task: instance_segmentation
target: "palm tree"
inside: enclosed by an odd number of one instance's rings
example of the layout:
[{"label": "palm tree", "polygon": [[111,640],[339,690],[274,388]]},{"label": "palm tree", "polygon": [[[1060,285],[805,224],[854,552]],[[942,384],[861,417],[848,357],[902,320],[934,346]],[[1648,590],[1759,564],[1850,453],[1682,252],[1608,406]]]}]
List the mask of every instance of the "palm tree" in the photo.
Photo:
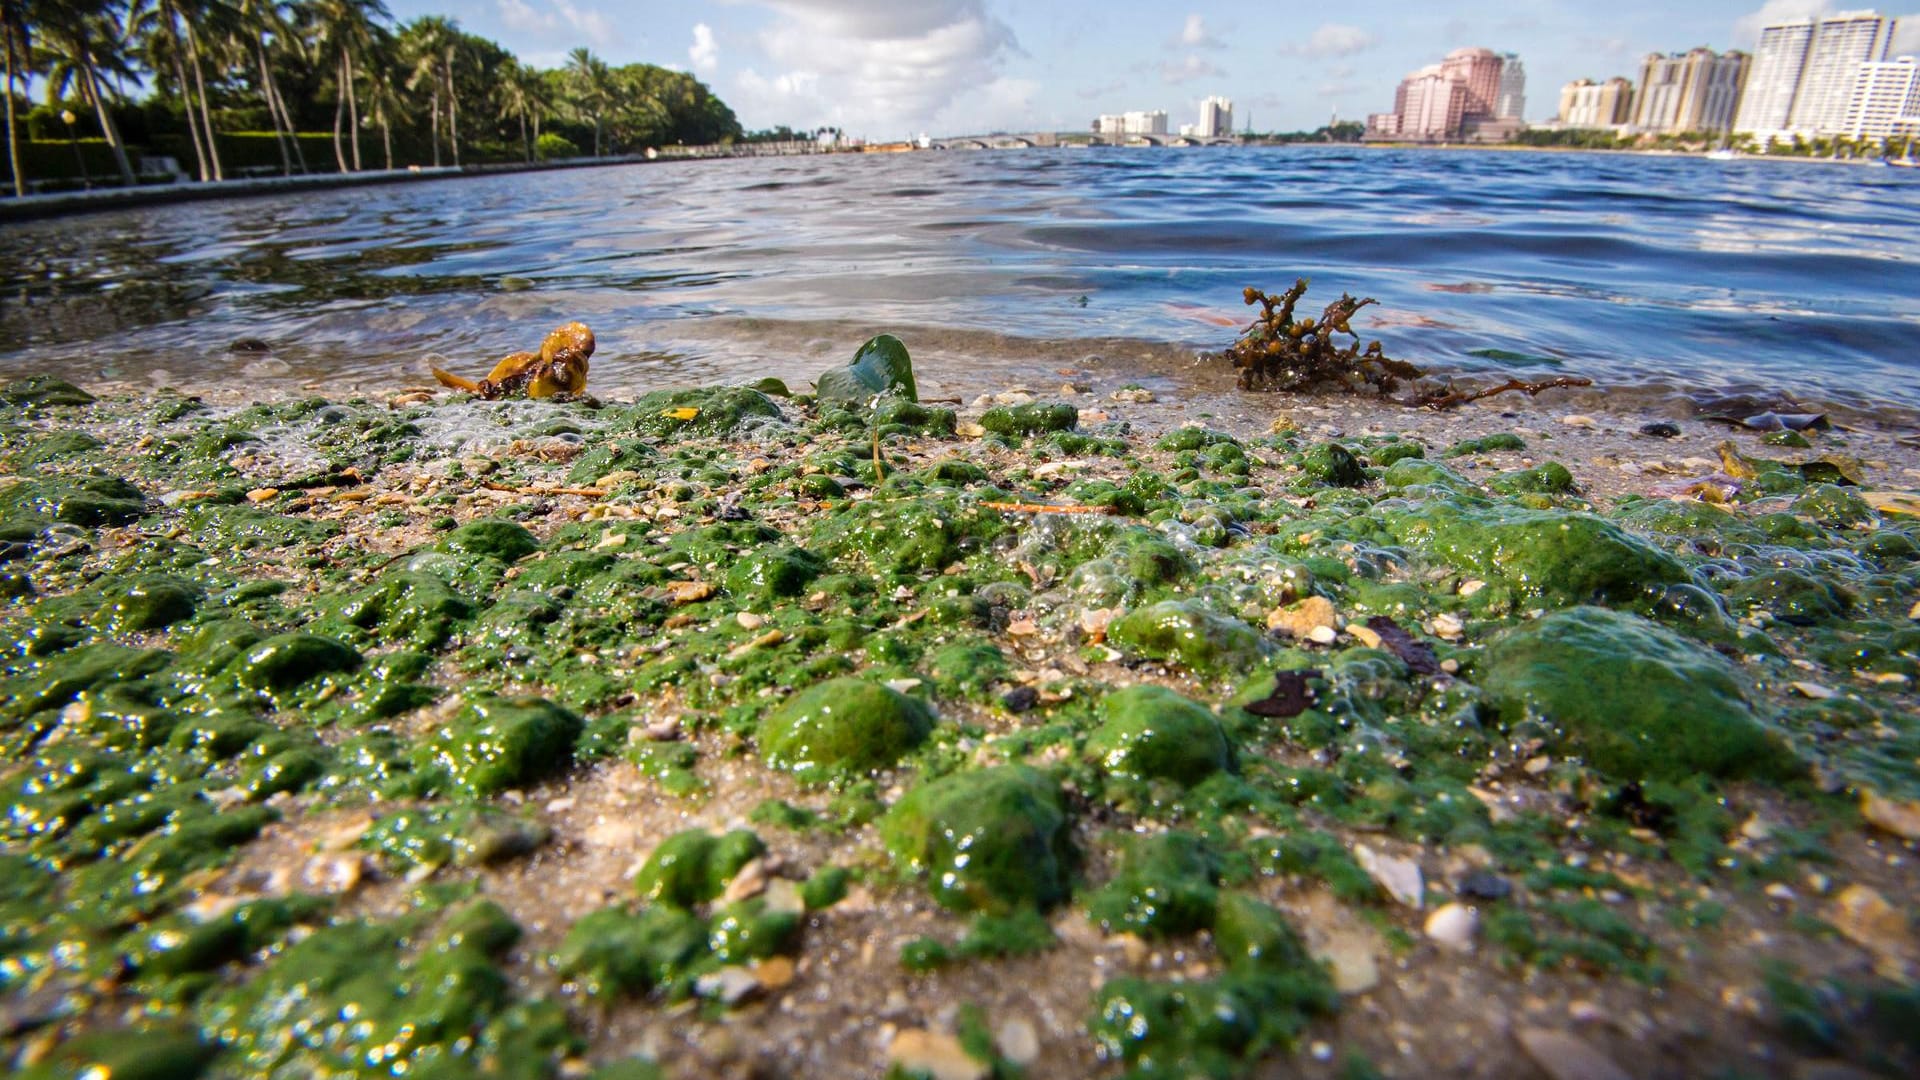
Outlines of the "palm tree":
[{"label": "palm tree", "polygon": [[398,83],[399,66],[392,55],[380,56],[368,67],[367,87],[369,119],[382,131],[384,168],[390,172],[394,167],[391,131],[393,120],[406,116],[406,100]]},{"label": "palm tree", "polygon": [[601,135],[603,114],[612,99],[611,76],[606,64],[597,58],[584,46],[570,51],[567,71],[573,94],[573,103],[577,114],[592,121],[594,129],[594,157],[601,157]]},{"label": "palm tree", "polygon": [[40,30],[42,46],[49,61],[46,67],[49,106],[63,100],[73,91],[92,108],[112,152],[124,185],[131,186],[136,183],[125,146],[110,109],[104,75],[127,79],[134,74],[128,63],[119,0],[45,0]]},{"label": "palm tree", "polygon": [[[510,58],[495,74],[495,99],[499,109],[497,117],[502,120],[517,118],[526,161],[533,162],[534,142],[538,137],[539,118],[548,104],[545,94],[545,84],[539,72]],[[533,135],[529,137],[529,117],[532,121]]]},{"label": "palm tree", "polygon": [[26,193],[14,104],[15,81],[23,75],[30,51],[31,41],[29,16],[26,0],[0,0],[0,39],[4,39],[0,49],[4,54],[4,97],[12,183],[16,197],[24,197]]},{"label": "palm tree", "polygon": [[403,28],[401,34],[412,67],[406,82],[406,89],[417,92],[423,85],[428,89],[432,165],[440,167],[442,89],[450,91],[450,81],[443,79],[442,70],[443,62],[450,53],[450,43],[453,33],[452,24],[445,18],[430,16],[418,19]]},{"label": "palm tree", "polygon": [[298,142],[296,128],[281,96],[270,54],[273,50],[298,45],[297,35],[291,33],[282,0],[235,0],[234,42],[256,68],[257,88],[267,108],[286,176],[292,174],[296,157],[301,173],[306,172],[306,164]]},{"label": "palm tree", "polygon": [[390,21],[391,16],[382,0],[314,0],[311,6],[327,50],[337,56],[336,81],[336,109],[334,131],[336,159],[342,172],[349,171],[346,156],[342,148],[342,119],[344,114],[352,136],[352,172],[362,169],[359,138],[359,106],[356,85],[355,54],[363,55],[371,48],[375,21]]},{"label": "palm tree", "polygon": [[[196,37],[192,30],[194,19],[206,13],[190,4],[192,0],[155,0],[150,7],[147,0],[136,0],[129,17],[129,31],[135,37],[143,39],[145,58],[150,69],[157,74],[170,67],[181,98],[201,181],[220,180],[223,176],[206,101],[204,76]],[[199,90],[197,117],[194,90]],[[194,78],[188,79],[189,66]]]}]

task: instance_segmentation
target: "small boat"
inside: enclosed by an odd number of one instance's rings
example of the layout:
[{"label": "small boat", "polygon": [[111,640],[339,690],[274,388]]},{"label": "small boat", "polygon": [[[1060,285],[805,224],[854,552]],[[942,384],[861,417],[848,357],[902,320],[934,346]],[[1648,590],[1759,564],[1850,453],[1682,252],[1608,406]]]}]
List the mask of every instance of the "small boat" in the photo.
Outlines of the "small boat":
[{"label": "small boat", "polygon": [[1705,157],[1709,160],[1722,161],[1736,160],[1741,156],[1739,152],[1729,147],[1720,147],[1706,153]]}]

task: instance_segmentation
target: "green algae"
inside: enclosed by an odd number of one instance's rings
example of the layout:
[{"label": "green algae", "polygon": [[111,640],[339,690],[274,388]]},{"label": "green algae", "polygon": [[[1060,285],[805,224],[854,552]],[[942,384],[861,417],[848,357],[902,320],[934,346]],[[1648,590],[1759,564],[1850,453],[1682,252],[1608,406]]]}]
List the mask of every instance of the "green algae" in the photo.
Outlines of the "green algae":
[{"label": "green algae", "polygon": [[95,616],[103,627],[114,634],[157,630],[188,619],[195,614],[202,591],[194,581],[172,575],[141,575],[128,580],[115,582],[102,590],[106,603]]},{"label": "green algae", "polygon": [[824,568],[824,563],[819,557],[803,548],[785,545],[757,548],[743,555],[726,574],[727,592],[746,602],[768,602],[801,595]]},{"label": "green algae", "polygon": [[934,714],[923,702],[882,685],[857,678],[837,678],[809,687],[769,713],[758,729],[758,740],[762,756],[771,765],[791,771],[806,784],[854,778],[892,765],[924,739],[934,726]]},{"label": "green algae", "polygon": [[1340,444],[1328,442],[1310,447],[1298,456],[1297,464],[1303,476],[1321,485],[1346,488],[1357,488],[1365,485],[1369,478],[1365,467],[1352,451]]},{"label": "green algae", "polygon": [[146,497],[140,489],[126,480],[103,476],[57,479],[29,479],[0,490],[0,520],[11,526],[41,527],[55,522],[86,527],[124,525],[139,519],[146,511]]},{"label": "green algae", "polygon": [[1046,908],[1066,898],[1073,857],[1067,833],[1067,818],[1056,784],[1041,773],[1026,766],[996,766],[953,775],[916,786],[887,813],[879,826],[887,848],[906,869],[924,876],[935,901],[952,910],[1001,912],[1020,907]]},{"label": "green algae", "polygon": [[1219,721],[1206,707],[1165,687],[1143,684],[1108,693],[1100,703],[1101,724],[1087,740],[1086,754],[1112,775],[1139,779],[1164,779],[1190,785],[1233,766],[1233,748]]},{"label": "green algae", "polygon": [[414,757],[419,767],[443,773],[451,789],[474,796],[487,796],[536,781],[561,770],[571,761],[574,741],[584,726],[579,716],[544,699],[534,697],[512,698],[487,697],[468,702],[447,725],[417,745]]},{"label": "green algae", "polygon": [[496,520],[478,520],[458,527],[441,540],[437,546],[440,550],[452,553],[494,559],[504,563],[514,563],[540,549],[539,541],[524,527],[510,521]]},{"label": "green algae", "polygon": [[1075,406],[1063,403],[1040,403],[1036,402],[1009,407],[1000,405],[989,409],[980,417],[979,425],[991,433],[1006,436],[1021,436],[1069,430],[1078,425],[1079,413]]},{"label": "green algae", "polygon": [[1118,870],[1111,881],[1086,898],[1087,913],[1107,933],[1131,932],[1150,937],[1170,937],[1196,932],[1214,925],[1221,869],[1220,861],[1201,837],[1188,832],[1172,831],[1159,834],[1124,838]]},{"label": "green algae", "polygon": [[1526,449],[1526,443],[1520,436],[1510,433],[1498,433],[1485,436],[1460,440],[1449,446],[1442,456],[1446,458],[1452,458],[1498,451],[1521,451]]},{"label": "green algae", "polygon": [[242,685],[271,692],[286,691],[327,674],[350,672],[359,668],[364,660],[357,651],[340,641],[316,634],[293,632],[268,638],[249,647],[232,665],[235,675]]},{"label": "green algae", "polygon": [[756,425],[781,421],[784,417],[778,405],[762,392],[744,387],[710,387],[655,391],[642,396],[624,414],[618,424],[633,431],[664,438],[714,438],[731,436]]},{"label": "green algae", "polygon": [[747,830],[733,830],[720,835],[699,829],[680,832],[662,842],[649,857],[635,881],[635,889],[643,900],[688,910],[718,896],[747,862],[765,853],[765,845],[757,835]]},{"label": "green algae", "polygon": [[1261,660],[1270,650],[1260,634],[1241,620],[1217,613],[1199,602],[1170,600],[1132,611],[1113,621],[1108,628],[1108,640],[1128,653],[1146,658],[1176,662],[1198,672],[1237,671]]},{"label": "green algae", "polygon": [[32,410],[44,407],[76,407],[91,404],[97,400],[94,396],[66,381],[50,375],[36,374],[12,379],[0,385],[0,405],[26,410]]},{"label": "green algae", "polygon": [[1499,506],[1474,506],[1446,500],[1431,500],[1423,503],[1397,506],[1382,514],[1389,533],[1426,557],[1481,577],[1513,601],[1565,606],[1587,603],[1644,603],[1667,586],[1691,582],[1689,571],[1678,560],[1593,514]]},{"label": "green algae", "polygon": [[1781,621],[1802,626],[1828,622],[1844,617],[1854,608],[1856,598],[1850,591],[1832,582],[1798,570],[1782,569],[1754,575],[1736,582],[1725,590],[1725,596],[1735,610],[1762,611]]},{"label": "green algae", "polygon": [[1508,724],[1537,718],[1562,733],[1569,750],[1584,755],[1595,767],[1619,780],[1682,779],[1693,774],[1787,778],[1801,771],[1777,737],[1760,723],[1732,666],[1716,654],[1638,616],[1595,607],[1577,607],[1510,630],[1491,644],[1475,678]]},{"label": "green algae", "polygon": [[1562,465],[1556,462],[1547,462],[1532,468],[1502,473],[1489,479],[1486,484],[1490,489],[1505,494],[1546,494],[1551,495],[1570,494],[1577,490],[1572,474]]},{"label": "green algae", "polygon": [[358,840],[358,847],[383,857],[390,866],[403,872],[417,866],[487,866],[527,855],[546,844],[552,833],[546,825],[480,806],[429,806],[383,815]]}]

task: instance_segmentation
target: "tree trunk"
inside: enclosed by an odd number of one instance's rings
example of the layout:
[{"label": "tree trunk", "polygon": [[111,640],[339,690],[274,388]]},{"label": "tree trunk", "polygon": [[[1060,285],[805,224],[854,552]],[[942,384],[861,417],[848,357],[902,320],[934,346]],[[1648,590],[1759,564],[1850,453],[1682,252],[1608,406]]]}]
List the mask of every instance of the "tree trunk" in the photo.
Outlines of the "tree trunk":
[{"label": "tree trunk", "polygon": [[187,43],[198,95],[203,128],[214,181],[220,181],[224,179],[208,105],[202,65],[196,37],[190,21],[187,25]]},{"label": "tree trunk", "polygon": [[528,138],[528,129],[526,111],[523,107],[519,115],[519,125],[522,138],[526,162],[531,164],[533,160],[533,147]]},{"label": "tree trunk", "polygon": [[277,147],[283,163],[283,175],[292,176],[292,162],[287,143],[289,139],[283,129],[282,119],[273,90],[273,82],[266,55],[263,38],[255,37],[255,55],[261,78],[261,91],[274,126]]},{"label": "tree trunk", "polygon": [[348,116],[351,128],[353,170],[357,172],[363,170],[359,134],[359,115],[357,109],[357,91],[353,84],[353,67],[350,53],[343,48],[342,53],[345,68],[347,85]]},{"label": "tree trunk", "polygon": [[310,171],[298,135],[298,128],[277,85],[277,80],[272,78],[270,63],[268,68],[269,76],[268,86],[274,103],[285,125],[299,172],[304,175]]},{"label": "tree trunk", "polygon": [[394,167],[391,137],[391,127],[383,111],[380,125],[382,130],[385,165],[385,169],[390,172]]},{"label": "tree trunk", "polygon": [[460,168],[460,155],[457,118],[457,96],[453,82],[452,63],[452,52],[450,48],[446,57],[445,73],[448,99],[449,136],[454,168]]},{"label": "tree trunk", "polygon": [[4,36],[5,72],[5,109],[12,183],[16,197],[24,197],[26,193],[16,122],[13,95],[15,80],[15,58],[14,37],[9,27],[0,26],[0,36]]},{"label": "tree trunk", "polygon": [[336,74],[336,110],[333,131],[334,148],[339,172],[344,175],[349,171],[342,143],[342,120],[345,107],[346,85],[344,74],[344,52],[341,64],[337,65]]},{"label": "tree trunk", "polygon": [[117,167],[126,186],[131,187],[137,183],[122,139],[105,101],[93,64],[91,52],[82,52],[82,85],[84,94],[94,106],[103,132],[115,157]]},{"label": "tree trunk", "polygon": [[436,78],[430,97],[432,161],[433,167],[437,169],[441,167],[441,147],[440,124],[441,112],[439,102],[439,86]]},{"label": "tree trunk", "polygon": [[169,35],[173,43],[172,64],[182,98],[184,112],[195,153],[197,166],[197,176],[200,182],[208,182],[211,176],[198,122],[191,97],[191,89],[180,54],[180,43],[177,31],[170,27]]}]

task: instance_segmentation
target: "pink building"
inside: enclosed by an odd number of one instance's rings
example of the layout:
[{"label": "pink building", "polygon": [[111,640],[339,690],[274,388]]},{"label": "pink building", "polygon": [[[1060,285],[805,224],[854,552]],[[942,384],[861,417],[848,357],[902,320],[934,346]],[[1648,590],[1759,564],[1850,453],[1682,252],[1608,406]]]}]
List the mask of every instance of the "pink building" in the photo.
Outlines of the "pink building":
[{"label": "pink building", "polygon": [[1463,48],[1452,51],[1440,62],[1411,72],[1398,86],[1393,112],[1371,115],[1367,128],[1372,137],[1435,141],[1468,137],[1492,137],[1484,132],[1519,128],[1519,116],[1498,116],[1503,94],[1503,70],[1511,64],[1511,77],[1506,79],[1506,97],[1512,100],[1511,111],[1517,113],[1523,91],[1518,57],[1506,58],[1486,48]]}]

